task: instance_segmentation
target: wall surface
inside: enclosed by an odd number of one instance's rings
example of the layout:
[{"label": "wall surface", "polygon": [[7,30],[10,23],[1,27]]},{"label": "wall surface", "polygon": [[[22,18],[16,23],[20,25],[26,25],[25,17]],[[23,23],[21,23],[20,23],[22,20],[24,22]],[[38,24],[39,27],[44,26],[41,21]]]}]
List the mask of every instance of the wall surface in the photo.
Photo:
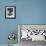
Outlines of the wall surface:
[{"label": "wall surface", "polygon": [[16,0],[16,7],[17,13],[16,11],[17,17],[19,20],[19,24],[46,24],[46,0]]},{"label": "wall surface", "polygon": [[[18,35],[17,24],[18,23],[17,20],[18,22],[17,18],[15,19],[5,19],[5,6],[16,6],[16,0],[0,0],[0,44],[7,44],[9,42],[8,37],[9,33],[11,32],[15,32],[16,34],[17,35]],[[18,39],[17,41],[18,37],[16,37],[15,43],[18,43]],[[10,40],[10,42],[11,42],[11,41]]]},{"label": "wall surface", "polygon": [[[6,45],[8,42],[7,35],[8,37],[9,32],[16,32],[16,35],[18,31],[17,28],[17,24],[46,24],[46,0],[0,0],[0,44],[4,43],[3,44],[5,43]],[[5,19],[5,6],[16,6],[16,19]],[[17,44],[17,40],[16,38],[16,42]]]}]

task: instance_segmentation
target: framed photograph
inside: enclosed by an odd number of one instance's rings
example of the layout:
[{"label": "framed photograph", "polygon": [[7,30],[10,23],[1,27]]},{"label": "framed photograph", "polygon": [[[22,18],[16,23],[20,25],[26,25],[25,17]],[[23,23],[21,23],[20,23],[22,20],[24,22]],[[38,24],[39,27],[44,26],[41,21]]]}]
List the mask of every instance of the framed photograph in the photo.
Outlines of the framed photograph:
[{"label": "framed photograph", "polygon": [[46,41],[46,24],[19,24],[18,27],[18,40],[19,42],[23,41],[24,43],[24,40],[28,40],[35,41]]},{"label": "framed photograph", "polygon": [[6,6],[5,9],[5,18],[8,19],[16,19],[16,6]]}]

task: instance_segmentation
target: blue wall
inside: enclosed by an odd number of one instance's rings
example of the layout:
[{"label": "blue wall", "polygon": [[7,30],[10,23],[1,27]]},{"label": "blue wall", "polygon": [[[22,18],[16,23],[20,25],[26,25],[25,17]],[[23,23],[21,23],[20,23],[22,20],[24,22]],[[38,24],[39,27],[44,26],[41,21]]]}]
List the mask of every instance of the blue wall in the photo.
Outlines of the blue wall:
[{"label": "blue wall", "polygon": [[[5,44],[6,43],[7,44],[9,42],[8,37],[9,33],[12,32],[16,32],[16,35],[18,35],[17,24],[17,18],[12,20],[13,19],[8,20],[10,19],[5,19],[5,6],[16,6],[16,0],[10,0],[12,1],[8,0],[0,0],[0,44]],[[18,42],[17,38],[18,40],[18,36],[15,41],[16,44]],[[10,42],[11,42],[11,41],[10,40]]]},{"label": "blue wall", "polygon": [[[0,0],[0,43],[7,43],[8,41],[7,37],[10,31],[11,32],[16,32],[17,33],[18,32],[17,28],[17,24],[46,24],[46,0]],[[16,19],[12,19],[14,20],[10,19],[5,19],[5,6],[16,6]],[[16,41],[17,43],[17,40]]]},{"label": "blue wall", "polygon": [[18,0],[20,1],[17,0],[16,4],[17,8],[17,17],[19,17],[20,22],[18,23],[25,24],[46,24],[46,0]]}]

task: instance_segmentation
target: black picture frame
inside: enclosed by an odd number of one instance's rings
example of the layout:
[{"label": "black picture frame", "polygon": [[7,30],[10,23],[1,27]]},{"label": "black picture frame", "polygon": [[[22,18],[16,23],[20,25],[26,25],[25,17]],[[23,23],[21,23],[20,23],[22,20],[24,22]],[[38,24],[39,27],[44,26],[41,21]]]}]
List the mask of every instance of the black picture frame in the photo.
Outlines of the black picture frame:
[{"label": "black picture frame", "polygon": [[16,6],[5,6],[5,19],[16,19]]}]

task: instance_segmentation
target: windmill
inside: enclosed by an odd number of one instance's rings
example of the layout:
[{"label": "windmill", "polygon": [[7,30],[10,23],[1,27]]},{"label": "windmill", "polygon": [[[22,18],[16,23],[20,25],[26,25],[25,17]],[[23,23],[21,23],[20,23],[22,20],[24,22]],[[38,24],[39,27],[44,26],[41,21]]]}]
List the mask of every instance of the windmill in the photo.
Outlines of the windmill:
[{"label": "windmill", "polygon": [[[8,35],[8,40],[13,41],[14,42],[16,38],[16,34],[13,32]],[[9,42],[8,41],[8,46],[9,46]],[[11,42],[11,44],[12,44],[12,43]]]}]

